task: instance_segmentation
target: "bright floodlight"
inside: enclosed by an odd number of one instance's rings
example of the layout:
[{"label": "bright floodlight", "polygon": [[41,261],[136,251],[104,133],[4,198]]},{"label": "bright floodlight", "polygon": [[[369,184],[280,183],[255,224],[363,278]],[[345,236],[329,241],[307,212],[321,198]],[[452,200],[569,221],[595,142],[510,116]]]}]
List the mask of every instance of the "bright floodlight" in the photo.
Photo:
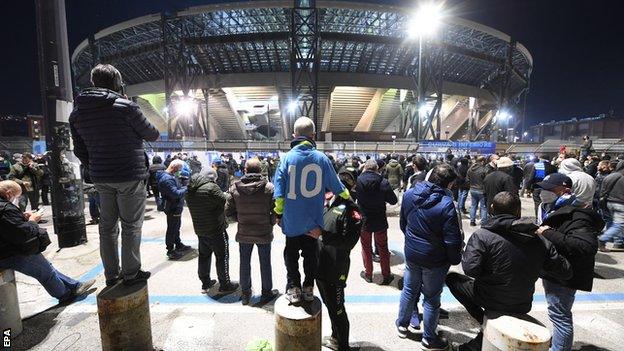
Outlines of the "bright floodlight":
[{"label": "bright floodlight", "polygon": [[197,107],[197,104],[193,99],[189,98],[181,98],[175,103],[174,108],[175,108],[176,114],[183,116],[188,116],[195,112]]},{"label": "bright floodlight", "polygon": [[498,111],[497,115],[499,119],[504,121],[509,119],[513,117],[512,116],[508,111],[504,110],[499,110],[501,111]]},{"label": "bright floodlight", "polygon": [[431,112],[426,104],[422,104],[419,108],[419,115],[422,116],[426,116]]},{"label": "bright floodlight", "polygon": [[298,106],[298,105],[297,101],[291,101],[288,105],[288,111],[291,113],[293,113],[297,110]]},{"label": "bright floodlight", "polygon": [[408,35],[412,37],[425,36],[432,35],[437,29],[440,23],[442,17],[441,8],[439,5],[432,3],[425,3],[419,7],[418,11],[413,16],[409,25],[409,29]]},{"label": "bright floodlight", "polygon": [[523,134],[525,137],[528,136],[528,132],[524,132]]}]

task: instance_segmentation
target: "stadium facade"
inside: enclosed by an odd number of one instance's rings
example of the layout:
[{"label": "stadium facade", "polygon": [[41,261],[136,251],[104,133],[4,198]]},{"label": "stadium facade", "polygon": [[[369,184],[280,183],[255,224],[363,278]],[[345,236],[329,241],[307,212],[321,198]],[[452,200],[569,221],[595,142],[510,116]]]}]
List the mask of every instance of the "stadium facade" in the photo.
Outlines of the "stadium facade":
[{"label": "stadium facade", "polygon": [[[79,89],[89,86],[89,71],[97,62],[110,63],[119,68],[124,77],[127,94],[138,102],[150,120],[170,139],[241,140],[286,140],[290,138],[293,120],[304,113],[317,121],[320,140],[354,140],[497,139],[518,129],[523,124],[524,104],[528,92],[533,63],[529,50],[508,35],[490,27],[449,15],[444,17],[435,35],[414,39],[409,33],[415,19],[415,8],[397,7],[378,4],[337,1],[303,0],[287,1],[275,0],[217,4],[194,7],[176,12],[148,15],[115,25],[96,33],[79,44],[72,56],[75,87]],[[422,79],[418,79],[419,63]]]}]

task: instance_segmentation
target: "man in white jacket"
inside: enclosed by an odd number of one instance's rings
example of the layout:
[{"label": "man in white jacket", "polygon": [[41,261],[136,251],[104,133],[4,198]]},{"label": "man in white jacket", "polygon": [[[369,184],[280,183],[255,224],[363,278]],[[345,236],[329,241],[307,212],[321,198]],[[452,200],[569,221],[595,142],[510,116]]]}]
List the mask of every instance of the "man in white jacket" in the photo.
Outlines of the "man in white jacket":
[{"label": "man in white jacket", "polygon": [[562,160],[559,168],[559,172],[569,177],[573,183],[572,191],[577,196],[577,200],[586,206],[591,208],[595,190],[595,182],[592,176],[586,173],[582,170],[581,163],[575,157]]}]

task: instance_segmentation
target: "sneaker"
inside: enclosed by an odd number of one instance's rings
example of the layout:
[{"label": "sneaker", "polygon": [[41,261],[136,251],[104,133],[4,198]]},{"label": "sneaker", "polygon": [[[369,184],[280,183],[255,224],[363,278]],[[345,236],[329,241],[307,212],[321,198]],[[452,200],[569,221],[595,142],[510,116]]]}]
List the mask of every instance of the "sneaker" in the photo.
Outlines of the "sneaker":
[{"label": "sneaker", "polygon": [[264,304],[272,301],[279,296],[279,292],[277,290],[273,290],[269,292],[263,292],[260,299],[260,303]]},{"label": "sneaker", "polygon": [[402,326],[398,326],[397,329],[397,331],[399,338],[406,338],[408,335],[408,330],[407,328]]},{"label": "sneaker", "polygon": [[211,279],[206,286],[206,284],[202,284],[202,294],[208,294],[210,289],[215,285],[217,281],[213,279]]},{"label": "sneaker", "polygon": [[132,285],[136,283],[145,282],[148,280],[151,275],[151,273],[147,271],[145,271],[139,270],[135,278],[129,279],[125,279],[124,277],[123,284],[128,286]]},{"label": "sneaker", "polygon": [[394,279],[394,275],[392,273],[388,276],[383,278],[382,283],[381,281],[380,285],[390,285]]},{"label": "sneaker", "polygon": [[183,252],[191,250],[193,248],[190,246],[182,244],[184,243],[180,243],[176,245],[176,250],[180,252]]},{"label": "sneaker", "polygon": [[301,289],[297,287],[293,287],[288,289],[286,293],[286,297],[289,301],[292,304],[296,304],[301,302]]},{"label": "sneaker", "polygon": [[377,254],[373,254],[372,257],[372,261],[378,263],[380,263],[380,256]]},{"label": "sneaker", "polygon": [[303,289],[303,298],[306,302],[310,302],[314,301],[314,287],[312,286],[304,286]]},{"label": "sneaker", "polygon": [[218,289],[220,293],[230,293],[234,292],[239,288],[239,284],[238,283],[234,283],[230,281],[228,281],[228,282],[222,285],[220,285],[219,289]]},{"label": "sneaker", "polygon": [[249,305],[251,297],[251,293],[249,292],[247,293],[242,293],[241,296],[241,301],[242,305]]},{"label": "sneaker", "polygon": [[422,323],[421,323],[418,325],[413,325],[411,322],[408,328],[409,333],[418,334],[422,332],[421,327]]},{"label": "sneaker", "polygon": [[430,341],[424,338],[422,339],[421,344],[421,349],[424,350],[439,351],[443,351],[447,349],[448,347],[448,343],[447,341],[439,337],[435,339]]},{"label": "sneaker", "polygon": [[77,296],[81,296],[87,293],[90,288],[94,285],[95,281],[95,279],[91,279],[91,280],[80,283],[76,289],[74,293]]},{"label": "sneaker", "polygon": [[110,287],[115,285],[121,281],[123,279],[120,277],[115,277],[115,278],[108,280],[106,280],[106,287]]},{"label": "sneaker", "polygon": [[322,340],[322,346],[323,346],[332,350],[336,350],[335,351],[339,350],[338,340],[331,336],[324,336]]},{"label": "sneaker", "polygon": [[168,259],[173,260],[177,260],[183,257],[184,256],[180,251],[176,250],[169,250],[168,249],[167,254]]},{"label": "sneaker", "polygon": [[606,246],[606,242],[600,241],[599,242],[598,250],[601,252],[609,252],[612,250],[609,250]]},{"label": "sneaker", "polygon": [[368,283],[372,283],[372,277],[367,275],[366,274],[364,271],[361,271],[360,276],[361,277]]},{"label": "sneaker", "polygon": [[470,226],[473,227],[477,225],[476,222],[470,222]]}]

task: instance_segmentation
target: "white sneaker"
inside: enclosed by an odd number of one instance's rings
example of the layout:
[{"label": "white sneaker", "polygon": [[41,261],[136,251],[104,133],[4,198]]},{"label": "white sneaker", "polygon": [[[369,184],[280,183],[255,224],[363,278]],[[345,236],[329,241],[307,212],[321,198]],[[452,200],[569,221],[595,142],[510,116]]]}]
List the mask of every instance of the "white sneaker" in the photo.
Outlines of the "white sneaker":
[{"label": "white sneaker", "polygon": [[303,288],[303,298],[306,302],[310,302],[314,301],[314,296],[313,289],[315,289],[311,286],[308,286]]},{"label": "white sneaker", "polygon": [[75,293],[76,296],[81,296],[87,293],[92,286],[94,285],[95,281],[95,279],[91,279],[91,280],[84,282],[80,283],[78,287],[76,288]]},{"label": "white sneaker", "polygon": [[400,326],[398,326],[397,329],[397,331],[399,338],[406,338],[408,334],[408,328]]},{"label": "white sneaker", "polygon": [[288,289],[286,293],[286,297],[290,302],[292,304],[296,304],[301,302],[301,289],[297,287],[293,287],[293,288]]}]

